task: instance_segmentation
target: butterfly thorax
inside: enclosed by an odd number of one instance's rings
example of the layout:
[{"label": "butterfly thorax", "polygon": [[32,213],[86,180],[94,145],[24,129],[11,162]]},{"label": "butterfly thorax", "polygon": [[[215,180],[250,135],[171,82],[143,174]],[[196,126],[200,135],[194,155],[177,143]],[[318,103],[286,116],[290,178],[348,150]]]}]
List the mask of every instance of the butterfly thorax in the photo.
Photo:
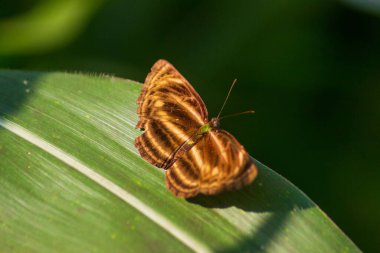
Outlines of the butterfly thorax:
[{"label": "butterfly thorax", "polygon": [[199,128],[195,136],[195,139],[199,139],[200,138],[211,131],[213,129],[218,129],[220,124],[220,122],[218,118],[212,118],[210,121]]}]

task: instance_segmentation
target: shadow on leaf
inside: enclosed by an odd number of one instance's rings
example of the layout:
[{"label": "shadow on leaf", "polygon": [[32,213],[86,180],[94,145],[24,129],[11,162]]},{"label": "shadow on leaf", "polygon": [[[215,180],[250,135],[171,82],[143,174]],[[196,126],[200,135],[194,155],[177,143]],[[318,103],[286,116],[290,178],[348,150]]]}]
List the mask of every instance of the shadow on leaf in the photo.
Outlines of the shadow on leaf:
[{"label": "shadow on leaf", "polygon": [[[210,208],[228,208],[234,206],[248,212],[268,212],[289,211],[295,209],[306,209],[315,206],[315,204],[293,185],[288,181],[265,166],[255,160],[258,168],[258,176],[253,183],[238,191],[226,192],[213,196],[206,196],[202,195],[189,199],[188,202]],[[248,198],[250,201],[246,202]]]},{"label": "shadow on leaf", "polygon": [[239,243],[229,248],[222,249],[218,251],[227,253],[234,252],[251,252],[264,251],[274,237],[284,229],[286,222],[290,215],[291,211],[296,210],[301,210],[311,208],[317,206],[310,200],[304,194],[288,181],[265,166],[254,160],[258,168],[258,176],[253,183],[240,190],[231,192],[225,192],[215,196],[206,196],[202,195],[189,199],[187,202],[209,208],[223,209],[233,207],[241,209],[247,212],[264,213],[268,213],[268,216],[252,234],[252,235],[242,239]]}]

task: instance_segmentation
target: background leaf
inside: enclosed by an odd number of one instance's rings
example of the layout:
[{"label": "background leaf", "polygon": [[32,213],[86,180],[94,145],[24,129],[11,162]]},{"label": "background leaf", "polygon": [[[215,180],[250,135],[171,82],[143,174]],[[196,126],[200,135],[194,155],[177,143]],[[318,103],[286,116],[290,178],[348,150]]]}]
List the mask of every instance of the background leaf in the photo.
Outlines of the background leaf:
[{"label": "background leaf", "polygon": [[25,13],[19,15],[14,17],[5,19],[0,21],[0,55],[30,55],[47,52],[65,45],[78,35],[78,34],[86,24],[91,16],[103,1],[101,0],[50,0],[48,1],[41,1]]},{"label": "background leaf", "polygon": [[315,204],[289,182],[270,169],[258,162],[259,176],[251,185],[240,191],[226,193],[211,197],[201,196],[187,200],[176,198],[165,188],[164,173],[146,162],[137,154],[132,142],[139,133],[134,127],[137,121],[136,102],[141,86],[135,82],[107,76],[91,76],[56,73],[1,71],[0,79],[0,158],[0,252],[126,252],[148,251],[163,252],[210,251],[231,252],[360,252],[357,248]]}]

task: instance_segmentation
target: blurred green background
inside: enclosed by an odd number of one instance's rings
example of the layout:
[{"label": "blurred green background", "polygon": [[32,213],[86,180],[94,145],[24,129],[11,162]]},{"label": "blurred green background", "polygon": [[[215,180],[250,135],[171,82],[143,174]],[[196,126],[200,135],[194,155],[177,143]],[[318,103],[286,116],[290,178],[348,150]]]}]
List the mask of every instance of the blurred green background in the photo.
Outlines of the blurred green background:
[{"label": "blurred green background", "polygon": [[207,104],[210,116],[216,115],[234,77],[238,78],[238,83],[230,98],[224,114],[242,111],[253,108],[257,114],[222,121],[223,127],[235,135],[253,156],[290,180],[314,200],[364,252],[380,252],[380,5],[380,1],[371,0],[321,1],[284,0],[270,1],[148,1],[102,0],[55,0],[47,1],[25,0],[0,0],[0,68],[32,70],[51,70],[110,74],[143,82],[152,64],[161,57],[172,62],[193,85]]}]

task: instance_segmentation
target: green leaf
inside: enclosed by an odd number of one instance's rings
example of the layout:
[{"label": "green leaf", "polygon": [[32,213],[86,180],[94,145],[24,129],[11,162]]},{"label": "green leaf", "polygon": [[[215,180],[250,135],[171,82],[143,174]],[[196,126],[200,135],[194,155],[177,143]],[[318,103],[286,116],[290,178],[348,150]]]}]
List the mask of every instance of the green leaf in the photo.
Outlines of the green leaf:
[{"label": "green leaf", "polygon": [[133,144],[135,137],[141,133],[134,128],[137,121],[136,102],[141,86],[138,82],[105,76],[92,76],[76,74],[0,71],[0,252],[209,252],[361,252],[328,217],[306,196],[289,182],[258,161],[259,173],[257,180],[245,189],[210,197],[202,196],[187,200],[174,197],[165,187],[163,171],[150,165],[139,156]]}]

